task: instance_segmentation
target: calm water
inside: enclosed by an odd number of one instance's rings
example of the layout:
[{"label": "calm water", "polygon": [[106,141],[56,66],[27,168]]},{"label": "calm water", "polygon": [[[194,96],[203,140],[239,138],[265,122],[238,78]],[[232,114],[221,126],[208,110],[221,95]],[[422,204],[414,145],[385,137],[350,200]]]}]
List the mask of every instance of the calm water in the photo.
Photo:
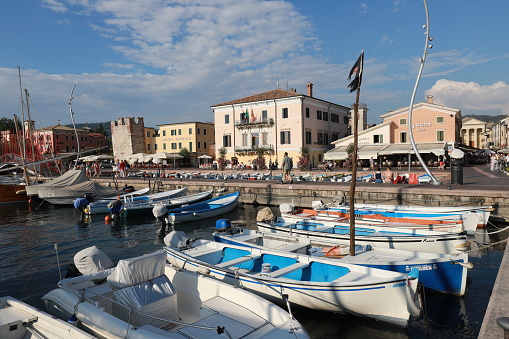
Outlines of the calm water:
[{"label": "calm water", "polygon": [[[0,296],[8,295],[22,300],[36,307],[44,309],[41,297],[56,286],[59,276],[55,247],[57,243],[62,276],[76,252],[89,246],[96,245],[106,253],[114,262],[120,259],[137,256],[159,249],[163,244],[162,240],[166,232],[151,216],[130,218],[115,224],[105,224],[103,216],[93,216],[89,220],[81,221],[79,212],[72,207],[53,206],[45,203],[41,206],[35,205],[30,208],[25,204],[5,206],[0,206]],[[425,315],[410,322],[408,328],[402,329],[356,317],[344,316],[301,309],[293,309],[294,315],[306,328],[312,338],[476,338],[480,328],[502,257],[505,244],[492,247],[488,250],[477,251],[471,259],[475,266],[469,273],[468,293],[462,298],[453,297],[425,292]],[[178,225],[177,229],[187,232],[190,236],[210,239],[215,226],[214,219]],[[259,207],[245,205],[223,217],[232,220],[244,220],[250,226],[254,226],[254,221]],[[475,238],[479,243],[495,242],[508,237],[509,231],[490,236],[479,234]]]}]

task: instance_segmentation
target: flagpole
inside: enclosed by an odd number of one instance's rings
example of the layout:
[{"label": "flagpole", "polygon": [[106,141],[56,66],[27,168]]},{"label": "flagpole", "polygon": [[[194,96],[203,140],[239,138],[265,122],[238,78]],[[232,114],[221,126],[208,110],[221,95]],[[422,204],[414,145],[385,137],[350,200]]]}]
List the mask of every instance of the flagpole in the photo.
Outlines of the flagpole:
[{"label": "flagpole", "polygon": [[357,166],[358,142],[358,109],[360,94],[360,86],[358,86],[356,92],[356,100],[354,106],[353,122],[354,136],[354,146],[352,160],[353,158],[352,175],[349,196],[349,203],[350,209],[349,213],[350,219],[350,256],[355,256],[355,208],[354,204],[355,200],[355,190],[356,186]]},{"label": "flagpole", "polygon": [[360,89],[362,81],[363,66],[364,60],[364,49],[350,72],[348,80],[349,80],[355,71],[355,79],[348,85],[351,89],[350,92],[356,89],[356,100],[354,105],[353,120],[353,129],[354,141],[352,159],[353,162],[352,167],[352,175],[349,196],[349,204],[350,208],[349,212],[350,220],[350,256],[355,256],[355,194],[357,171],[358,140],[358,110],[360,94]]}]

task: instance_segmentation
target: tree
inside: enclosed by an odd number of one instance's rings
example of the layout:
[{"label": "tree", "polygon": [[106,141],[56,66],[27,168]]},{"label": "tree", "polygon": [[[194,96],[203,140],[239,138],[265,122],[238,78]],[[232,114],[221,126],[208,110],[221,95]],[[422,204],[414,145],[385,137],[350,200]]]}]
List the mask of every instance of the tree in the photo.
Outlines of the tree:
[{"label": "tree", "polygon": [[301,148],[300,152],[301,156],[299,156],[299,159],[297,163],[297,167],[301,170],[305,170],[309,168],[309,164],[310,164],[308,157],[309,159],[309,148],[304,146],[304,147]]},{"label": "tree", "polygon": [[[14,131],[15,129],[15,123],[13,119],[9,119],[5,117],[1,117],[3,118],[0,118],[0,131],[6,131],[10,130]],[[21,129],[21,125],[19,123],[17,127]]]},{"label": "tree", "polygon": [[217,159],[218,165],[219,170],[224,171],[224,170],[226,167],[227,163],[226,158],[227,150],[225,147],[221,147],[219,150],[219,158]]},{"label": "tree", "polygon": [[348,155],[344,163],[343,162],[343,167],[345,167],[349,170],[352,170],[353,166],[353,157],[354,145],[355,144],[351,143],[347,146],[346,150]]},{"label": "tree", "polygon": [[258,147],[255,149],[256,155],[257,153],[257,158],[253,160],[252,164],[259,170],[263,170],[267,168],[266,163],[266,161],[263,155],[265,154],[266,150],[265,148]]},{"label": "tree", "polygon": [[184,146],[179,153],[179,155],[183,156],[183,160],[182,158],[184,164],[190,164],[191,160],[191,154]]}]

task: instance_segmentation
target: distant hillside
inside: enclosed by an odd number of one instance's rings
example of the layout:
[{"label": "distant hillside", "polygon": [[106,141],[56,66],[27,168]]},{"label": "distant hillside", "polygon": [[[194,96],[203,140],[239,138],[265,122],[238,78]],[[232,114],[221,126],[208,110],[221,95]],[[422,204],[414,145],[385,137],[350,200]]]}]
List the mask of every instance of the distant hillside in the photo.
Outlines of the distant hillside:
[{"label": "distant hillside", "polygon": [[507,118],[507,115],[498,115],[494,116],[490,115],[477,115],[472,114],[468,115],[465,115],[464,118],[467,117],[475,118],[476,119],[489,123],[493,123],[498,121],[504,118]]},{"label": "distant hillside", "polygon": [[[79,129],[89,129],[93,132],[101,133],[101,125],[103,130],[107,133],[107,138],[111,140],[111,126],[110,121],[105,121],[107,122],[89,123],[76,123],[76,128]],[[70,125],[65,125],[72,128],[72,124],[68,124]]]}]

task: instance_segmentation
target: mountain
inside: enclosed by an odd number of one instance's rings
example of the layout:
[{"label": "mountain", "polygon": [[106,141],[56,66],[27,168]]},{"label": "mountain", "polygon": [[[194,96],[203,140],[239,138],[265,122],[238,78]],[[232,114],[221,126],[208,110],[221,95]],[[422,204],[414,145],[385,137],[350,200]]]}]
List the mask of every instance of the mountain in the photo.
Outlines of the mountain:
[{"label": "mountain", "polygon": [[489,123],[494,123],[502,119],[507,118],[507,115],[498,115],[494,116],[490,115],[480,115],[471,114],[463,116],[464,118],[469,117],[473,118]]},{"label": "mountain", "polygon": [[[108,139],[111,139],[111,124],[110,120],[105,122],[89,123],[76,123],[76,128],[79,129],[89,130],[92,132],[104,134],[103,132],[105,132]],[[65,125],[72,128],[74,126],[71,124],[67,125]]]}]

